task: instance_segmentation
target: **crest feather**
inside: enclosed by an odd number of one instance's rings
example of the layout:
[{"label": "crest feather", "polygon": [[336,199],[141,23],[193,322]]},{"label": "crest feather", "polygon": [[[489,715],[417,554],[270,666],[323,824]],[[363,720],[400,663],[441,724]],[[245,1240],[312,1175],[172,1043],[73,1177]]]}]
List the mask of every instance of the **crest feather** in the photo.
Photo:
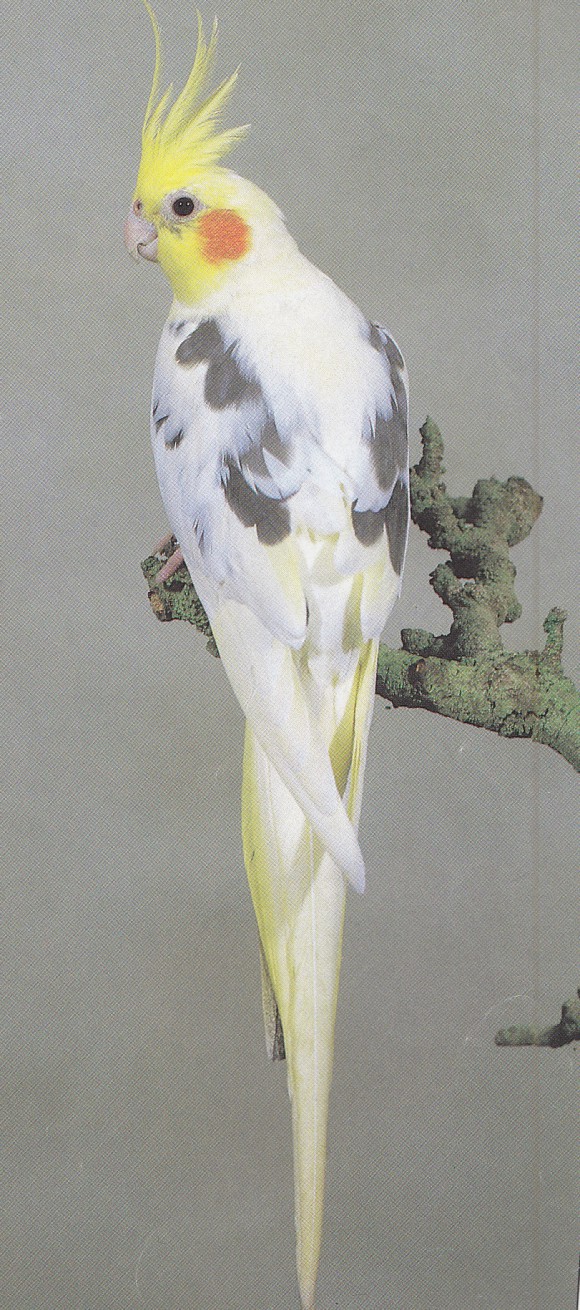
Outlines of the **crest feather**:
[{"label": "crest feather", "polygon": [[209,44],[205,39],[201,17],[198,11],[198,38],[194,63],[185,86],[172,105],[173,84],[160,94],[162,57],[159,27],[149,0],[143,0],[153,26],[156,54],[153,81],[145,115],[142,133],[142,167],[148,168],[160,163],[176,163],[187,160],[197,168],[204,168],[217,163],[245,134],[248,129],[244,126],[218,132],[216,130],[221,112],[235,85],[238,74],[237,69],[202,101],[201,95],[213,68],[217,39],[217,18],[214,22]]}]

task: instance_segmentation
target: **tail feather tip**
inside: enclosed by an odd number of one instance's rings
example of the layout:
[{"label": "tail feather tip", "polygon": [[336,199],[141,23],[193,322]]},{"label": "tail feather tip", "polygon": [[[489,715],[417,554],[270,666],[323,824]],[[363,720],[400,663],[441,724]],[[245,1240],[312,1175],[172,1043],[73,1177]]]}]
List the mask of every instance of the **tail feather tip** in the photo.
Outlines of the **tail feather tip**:
[{"label": "tail feather tip", "polygon": [[315,1287],[312,1285],[300,1287],[300,1294],[301,1310],[315,1310]]},{"label": "tail feather tip", "polygon": [[347,873],[348,880],[356,891],[360,894],[364,894],[366,879],[365,866],[361,855],[356,863],[350,867]]}]

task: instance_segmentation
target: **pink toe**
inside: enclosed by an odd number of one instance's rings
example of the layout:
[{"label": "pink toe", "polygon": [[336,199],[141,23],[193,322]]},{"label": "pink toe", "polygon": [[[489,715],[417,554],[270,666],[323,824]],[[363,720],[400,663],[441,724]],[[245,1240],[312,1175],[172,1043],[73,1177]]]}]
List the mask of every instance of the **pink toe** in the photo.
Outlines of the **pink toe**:
[{"label": "pink toe", "polygon": [[156,545],[150,553],[155,554],[165,553],[167,549],[173,542],[174,538],[172,533],[168,532]]},{"label": "pink toe", "polygon": [[181,566],[184,562],[184,558],[181,550],[178,546],[157,574],[155,580],[158,583],[162,583],[168,580]]}]

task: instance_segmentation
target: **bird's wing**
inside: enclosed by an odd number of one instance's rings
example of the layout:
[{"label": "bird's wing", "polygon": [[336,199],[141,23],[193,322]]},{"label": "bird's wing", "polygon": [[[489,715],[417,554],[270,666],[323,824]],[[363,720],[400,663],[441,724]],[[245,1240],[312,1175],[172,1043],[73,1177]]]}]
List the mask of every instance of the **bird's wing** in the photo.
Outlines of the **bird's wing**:
[{"label": "bird's wing", "polygon": [[[406,536],[406,429],[402,416],[404,385],[392,377],[393,342],[376,328],[372,344],[382,363],[380,396],[354,437],[347,465],[335,461],[301,411],[298,398],[272,396],[258,370],[247,363],[237,340],[229,338],[222,324],[209,320],[169,323],[160,344],[152,402],[152,435],[158,476],[168,516],[210,620],[231,684],[254,732],[331,855],[357,887],[364,883],[364,868],[356,834],[340,794],[324,740],[306,694],[300,652],[313,644],[323,663],[323,678],[342,672],[331,660],[345,660],[351,672],[362,641],[378,635],[397,590]],[[342,596],[352,591],[331,584],[360,577],[355,605],[342,614]]]},{"label": "bird's wing", "polygon": [[408,454],[408,375],[402,355],[395,341],[385,329],[373,324],[369,329],[369,340],[382,365],[383,385],[378,386],[363,422],[359,442],[354,446],[351,467],[353,494],[351,512],[352,534],[344,533],[335,551],[335,563],[340,572],[361,574],[360,621],[363,638],[378,638],[399,591],[406,552],[410,517]]},{"label": "bird's wing", "polygon": [[161,340],[155,374],[152,409],[152,436],[157,472],[166,509],[196,584],[209,583],[217,602],[238,601],[249,607],[274,637],[295,648],[303,642],[306,626],[306,606],[300,572],[300,557],[290,530],[289,504],[305,477],[303,447],[290,419],[278,423],[266,401],[258,378],[241,364],[234,341],[228,340],[214,319],[199,323],[183,322],[167,326]]}]

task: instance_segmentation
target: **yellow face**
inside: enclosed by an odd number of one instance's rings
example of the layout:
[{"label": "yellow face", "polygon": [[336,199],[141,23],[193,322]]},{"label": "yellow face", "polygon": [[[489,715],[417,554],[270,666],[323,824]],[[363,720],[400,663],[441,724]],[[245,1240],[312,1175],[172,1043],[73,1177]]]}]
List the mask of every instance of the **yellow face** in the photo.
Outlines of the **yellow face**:
[{"label": "yellow face", "polygon": [[252,246],[251,228],[232,195],[231,175],[214,170],[212,176],[192,175],[186,185],[170,185],[177,179],[167,177],[164,181],[170,184],[169,189],[160,194],[158,185],[154,190],[147,176],[139,176],[131,211],[125,226],[125,240],[130,252],[147,259],[159,262],[170,282],[176,298],[187,304],[196,304],[224,281],[232,265],[245,258]]}]

